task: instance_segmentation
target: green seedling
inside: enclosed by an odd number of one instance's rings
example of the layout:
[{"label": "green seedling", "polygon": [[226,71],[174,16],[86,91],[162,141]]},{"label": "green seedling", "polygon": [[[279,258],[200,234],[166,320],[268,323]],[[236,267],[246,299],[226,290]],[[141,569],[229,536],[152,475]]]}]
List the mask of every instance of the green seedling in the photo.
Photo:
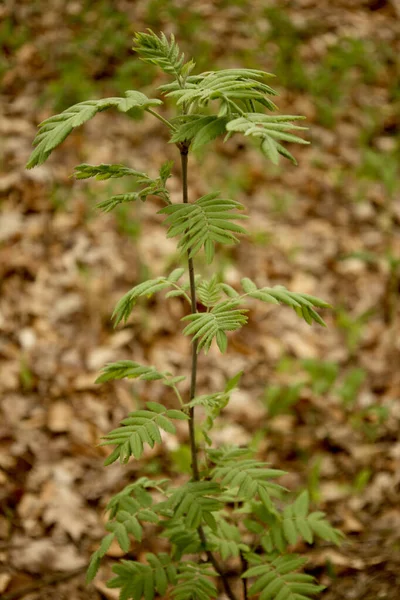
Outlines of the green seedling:
[{"label": "green seedling", "polygon": [[344,334],[347,347],[351,358],[355,358],[364,330],[365,326],[368,322],[370,318],[375,312],[374,310],[370,309],[354,317],[345,310],[340,308],[337,312],[337,324]]},{"label": "green seedling", "polygon": [[314,457],[308,478],[308,489],[310,496],[311,500],[315,502],[319,502],[321,498],[320,482],[321,478],[321,468],[323,457],[320,455]]},{"label": "green seedling", "polygon": [[269,417],[272,418],[281,414],[286,414],[291,412],[291,407],[295,405],[300,398],[301,391],[304,386],[303,382],[292,385],[271,385],[266,390],[264,398],[264,402],[267,408]]},{"label": "green seedling", "polygon": [[[172,392],[165,403],[151,402],[127,415],[118,427],[103,437],[102,445],[111,449],[105,464],[141,459],[146,448],[163,443],[163,436],[176,434],[176,422],[188,428],[191,474],[177,485],[166,479],[140,477],[113,497],[108,505],[107,533],[93,555],[88,572],[88,582],[94,578],[112,543],[117,542],[124,553],[131,555],[113,566],[114,577],[107,583],[109,587],[119,589],[121,600],[152,600],[156,595],[181,600],[217,598],[222,588],[229,600],[246,599],[256,595],[262,600],[307,600],[324,589],[302,570],[307,559],[292,552],[300,538],[311,544],[317,536],[328,542],[339,543],[342,535],[328,523],[323,512],[310,512],[308,491],[302,492],[295,500],[277,481],[285,472],[263,462],[249,449],[234,446],[215,448],[212,443],[214,422],[229,402],[233,390],[238,386],[241,372],[228,380],[223,390],[199,395],[196,387],[199,353],[226,352],[230,335],[247,323],[246,299],[256,299],[263,303],[288,306],[309,324],[325,325],[318,311],[329,306],[325,301],[311,295],[291,292],[282,286],[261,287],[247,277],[243,278],[239,290],[214,277],[207,279],[195,271],[199,255],[204,254],[206,262],[211,265],[220,246],[237,244],[246,231],[243,226],[245,206],[212,190],[196,200],[189,197],[188,155],[221,135],[227,138],[237,134],[255,138],[263,154],[275,164],[281,156],[296,162],[284,143],[307,143],[297,134],[305,129],[297,124],[300,117],[275,114],[274,91],[267,82],[271,76],[259,70],[238,68],[194,74],[195,62],[185,60],[174,38],[149,32],[136,34],[134,49],[145,63],[158,66],[171,80],[157,88],[157,97],[151,98],[139,91],[129,89],[124,96],[81,102],[42,122],[34,143],[35,147],[27,166],[31,168],[42,164],[73,130],[102,111],[112,109],[129,114],[131,110],[146,112],[161,122],[180,155],[182,202],[172,201],[167,185],[173,165],[168,161],[160,166],[158,176],[153,178],[131,166],[106,164],[97,165],[83,164],[75,168],[75,177],[104,179],[126,177],[133,182],[133,190],[104,199],[97,206],[107,212],[131,202],[150,202],[157,197],[156,209],[164,219],[168,237],[176,239],[184,266],[178,266],[169,273],[135,285],[117,303],[113,315],[115,326],[128,320],[137,300],[165,292],[165,302],[186,301],[187,313],[182,319],[183,332],[191,342],[192,363],[189,398],[184,398],[180,386],[186,375],[172,373],[127,359],[105,365],[97,380],[98,384],[126,378],[163,385]],[[168,552],[143,554],[139,546],[146,535],[148,523],[167,540]],[[160,94],[176,104],[172,118],[162,113]],[[198,300],[205,309],[198,313]],[[170,408],[171,398],[175,398],[175,408]],[[200,423],[199,413],[206,415]]]},{"label": "green seedling", "polygon": [[324,394],[328,392],[336,380],[338,373],[338,366],[335,362],[329,361],[324,361],[312,359],[306,359],[302,361],[302,368],[309,374],[312,391],[317,394]]},{"label": "green seedling", "polygon": [[369,442],[373,443],[378,439],[382,431],[382,427],[388,419],[390,412],[388,407],[377,404],[372,404],[372,405],[360,410],[354,412],[351,416],[351,422],[353,427],[364,435]]},{"label": "green seedling", "polygon": [[355,405],[357,398],[358,393],[362,385],[365,380],[366,376],[364,369],[360,368],[352,368],[345,376],[340,386],[336,389],[336,393],[341,400],[343,405],[347,408],[351,408]]},{"label": "green seedling", "polygon": [[[397,240],[395,207],[394,203],[395,195],[399,187],[398,172],[399,152],[385,153],[378,152],[371,150],[365,150],[363,162],[359,170],[360,177],[369,180],[379,181],[383,184],[385,195],[384,210],[380,223],[384,244],[384,257],[387,267],[387,276],[383,303],[385,320],[391,331],[391,352],[395,351],[398,328],[398,320],[397,309],[399,297],[400,275],[400,258],[396,252]],[[375,255],[376,261],[380,258]]]},{"label": "green seedling", "polygon": [[369,467],[365,467],[359,471],[355,478],[353,485],[354,491],[358,494],[362,494],[365,489],[370,481],[372,475],[372,471]]}]

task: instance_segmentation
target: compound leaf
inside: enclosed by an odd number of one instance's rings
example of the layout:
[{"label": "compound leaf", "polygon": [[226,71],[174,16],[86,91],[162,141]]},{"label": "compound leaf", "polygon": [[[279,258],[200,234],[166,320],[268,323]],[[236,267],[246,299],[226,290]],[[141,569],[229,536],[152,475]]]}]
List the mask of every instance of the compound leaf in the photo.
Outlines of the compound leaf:
[{"label": "compound leaf", "polygon": [[194,257],[203,246],[206,251],[207,263],[211,262],[214,255],[214,247],[216,243],[228,244],[236,244],[239,240],[235,234],[245,234],[246,230],[232,221],[245,218],[247,216],[233,213],[233,209],[243,209],[242,205],[232,200],[218,198],[219,193],[213,192],[200,198],[193,203],[168,205],[158,212],[167,215],[166,222],[169,227],[167,237],[181,236],[178,246],[182,252],[189,252],[190,257]]},{"label": "compound leaf", "polygon": [[194,482],[188,482],[179,488],[173,491],[171,495],[161,506],[166,515],[171,515],[174,521],[182,518],[184,524],[187,529],[196,529],[205,522],[214,529],[216,526],[215,519],[212,513],[217,512],[222,508],[222,503],[219,499],[214,497],[218,495],[220,491],[220,487],[216,482],[196,481]]},{"label": "compound leaf", "polygon": [[130,94],[140,94],[141,100],[136,106],[142,108],[161,103],[161,100],[149,99],[140,92],[126,91],[126,98],[113,97],[99,100],[89,100],[74,105],[65,110],[61,113],[50,117],[39,124],[39,130],[34,140],[33,144],[36,148],[32,153],[26,167],[28,170],[45,162],[53,150],[64,141],[73,130],[92,118],[99,112],[112,107],[123,109]]},{"label": "compound leaf", "polygon": [[174,417],[166,417],[167,410],[164,406],[160,405],[157,411],[149,409],[136,411],[129,414],[129,416],[121,421],[122,426],[115,429],[105,436],[103,436],[104,441],[99,445],[116,445],[116,448],[112,454],[107,460],[107,465],[119,458],[122,463],[128,462],[130,456],[134,456],[138,460],[141,456],[144,449],[144,444],[148,444],[152,448],[157,443],[161,443],[162,440],[160,430],[161,429],[169,433],[175,433],[175,428],[169,419]]},{"label": "compound leaf", "polygon": [[179,47],[176,42],[173,34],[171,34],[169,40],[162,32],[159,37],[149,29],[147,33],[136,33],[134,39],[134,45],[133,50],[138,53],[142,61],[156,65],[165,72],[177,78],[181,77],[184,64],[184,54],[180,52]]},{"label": "compound leaf", "polygon": [[[193,335],[192,341],[198,340],[198,352],[202,349],[207,353],[211,346],[212,341],[219,334],[229,331],[237,330],[247,322],[247,318],[245,315],[246,309],[238,309],[239,303],[233,300],[220,302],[213,307],[210,312],[190,314],[182,318],[183,321],[191,321],[182,332],[186,335]],[[221,345],[221,337],[219,337],[219,346],[222,351],[227,347],[224,340]]]},{"label": "compound leaf", "polygon": [[209,563],[197,563],[187,562],[180,564],[177,576],[178,581],[173,590],[172,595],[175,600],[207,600],[218,597],[218,592],[213,581],[209,578],[215,576],[215,572]]},{"label": "compound leaf", "polygon": [[172,286],[176,288],[176,283],[184,273],[184,269],[179,268],[174,270],[168,277],[162,276],[143,282],[135,286],[119,300],[114,310],[112,317],[114,320],[114,326],[116,326],[122,321],[126,322],[129,317],[136,302],[139,297],[144,296],[150,297],[152,294]]},{"label": "compound leaf", "polygon": [[175,585],[177,581],[176,569],[172,563],[170,558],[167,554],[163,553],[156,555],[149,553],[146,556],[148,564],[124,560],[113,566],[113,572],[117,575],[106,584],[110,588],[120,588],[120,600],[139,600],[143,597],[146,600],[153,600],[156,594],[160,596],[164,597],[169,584]]},{"label": "compound leaf", "polygon": [[323,320],[313,307],[319,307],[326,308],[331,306],[328,303],[314,296],[308,294],[304,294],[287,290],[284,286],[280,286],[257,288],[254,282],[247,278],[241,280],[242,288],[248,296],[260,300],[264,302],[276,304],[281,303],[291,307],[310,325],[314,321],[323,326],[327,326]]},{"label": "compound leaf", "polygon": [[278,163],[280,153],[281,154],[296,164],[296,159],[278,142],[281,141],[303,144],[309,144],[309,142],[295,135],[288,133],[291,130],[305,130],[306,128],[294,125],[290,121],[298,120],[304,118],[299,116],[282,116],[266,115],[262,113],[248,113],[228,122],[226,128],[228,132],[238,132],[242,133],[246,136],[252,136],[261,139],[261,150],[274,164]]},{"label": "compound leaf", "polygon": [[242,576],[244,578],[250,578],[257,577],[257,579],[250,587],[248,591],[249,597],[260,593],[259,598],[261,600],[295,600],[307,600],[318,593],[323,590],[325,586],[321,586],[314,583],[314,579],[311,575],[295,572],[306,563],[306,560],[295,555],[286,555],[274,559],[264,564],[249,568]]}]

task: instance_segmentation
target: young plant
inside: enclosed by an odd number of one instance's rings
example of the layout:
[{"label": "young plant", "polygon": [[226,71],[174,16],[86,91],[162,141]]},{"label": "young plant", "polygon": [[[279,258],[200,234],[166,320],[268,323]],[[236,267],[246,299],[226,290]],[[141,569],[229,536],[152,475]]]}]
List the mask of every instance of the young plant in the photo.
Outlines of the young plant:
[{"label": "young plant", "polygon": [[[147,522],[169,541],[169,552],[157,554],[148,553],[144,561],[122,560],[112,568],[116,576],[107,585],[120,589],[120,600],[151,600],[156,595],[182,600],[217,598],[219,586],[231,600],[258,595],[261,600],[306,600],[321,590],[310,575],[299,572],[307,560],[291,552],[300,538],[311,544],[316,536],[337,544],[342,535],[330,526],[321,512],[309,512],[309,493],[303,492],[293,501],[276,481],[285,472],[270,467],[243,447],[212,447],[211,432],[215,419],[226,405],[240,378],[240,373],[227,382],[224,390],[197,396],[196,387],[198,352],[207,353],[215,340],[220,352],[226,352],[229,332],[237,330],[247,323],[245,300],[252,297],[266,303],[287,304],[309,323],[325,324],[315,308],[328,307],[327,303],[313,296],[291,292],[281,286],[259,288],[250,278],[241,279],[241,292],[214,277],[207,280],[195,273],[194,258],[203,251],[207,262],[213,263],[216,246],[237,243],[246,230],[236,222],[243,219],[242,205],[213,191],[190,203],[188,195],[188,154],[222,134],[228,139],[236,132],[253,137],[260,142],[261,151],[275,164],[281,156],[296,161],[281,142],[307,143],[289,131],[305,129],[291,123],[302,117],[265,114],[262,110],[274,111],[276,107],[270,98],[277,93],[263,81],[271,76],[259,70],[241,68],[192,74],[195,64],[192,60],[186,62],[173,37],[157,36],[150,32],[136,34],[134,48],[144,62],[156,65],[171,77],[171,82],[160,86],[161,93],[176,102],[176,115],[169,120],[156,110],[163,102],[137,91],[127,91],[124,97],[81,102],[42,123],[34,143],[36,147],[28,163],[29,168],[42,164],[56,147],[76,128],[102,111],[111,108],[128,113],[132,110],[148,112],[165,125],[180,154],[182,173],[182,203],[172,203],[166,184],[171,174],[172,163],[162,164],[157,179],[124,165],[79,165],[74,172],[78,179],[94,177],[98,179],[131,177],[136,186],[134,191],[114,196],[100,203],[99,208],[107,212],[122,204],[157,196],[165,205],[159,212],[164,215],[169,237],[175,237],[188,268],[178,267],[170,273],[136,285],[116,304],[113,316],[115,325],[128,319],[138,298],[167,290],[166,298],[179,296],[188,302],[188,314],[183,317],[183,334],[191,337],[192,359],[189,397],[185,402],[178,386],[186,378],[128,360],[106,364],[97,383],[125,378],[159,382],[172,389],[177,399],[177,408],[170,409],[160,403],[147,402],[146,407],[129,414],[116,429],[107,434],[101,444],[114,447],[105,464],[140,459],[146,446],[162,443],[162,432],[175,433],[174,420],[187,421],[191,459],[191,477],[182,485],[174,486],[173,482],[142,477],[114,496],[108,505],[107,534],[92,558],[88,572],[88,581],[95,577],[101,561],[115,539],[125,554],[130,551],[132,538],[140,545]],[[201,429],[202,441],[194,433],[199,426],[195,412],[197,406],[205,408],[206,418]],[[197,308],[198,299],[205,308],[201,313]]]}]

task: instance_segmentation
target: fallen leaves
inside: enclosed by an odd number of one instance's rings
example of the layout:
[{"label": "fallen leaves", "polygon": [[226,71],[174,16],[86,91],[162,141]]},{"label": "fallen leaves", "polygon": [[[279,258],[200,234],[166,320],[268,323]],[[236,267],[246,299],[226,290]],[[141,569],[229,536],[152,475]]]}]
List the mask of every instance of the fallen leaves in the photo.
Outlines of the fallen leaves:
[{"label": "fallen leaves", "polygon": [[70,428],[73,418],[74,417],[72,407],[67,403],[63,401],[56,401],[50,405],[47,417],[47,426],[51,432],[56,433],[67,432]]},{"label": "fallen leaves", "polygon": [[57,544],[49,538],[45,538],[37,540],[33,540],[29,538],[15,537],[15,543],[19,545],[18,549],[11,550],[10,555],[12,563],[17,569],[21,569],[30,573],[45,573],[49,571],[64,571],[66,572],[81,568],[86,564],[86,560],[79,554],[77,548],[72,544],[65,543]]},{"label": "fallen leaves", "polygon": [[41,492],[40,498],[42,505],[42,512],[41,516],[45,526],[57,525],[62,531],[68,534],[76,542],[82,537],[83,533],[95,527],[97,520],[94,512],[86,508],[83,499],[68,483],[63,481],[64,474],[58,469],[54,480],[46,483]]}]

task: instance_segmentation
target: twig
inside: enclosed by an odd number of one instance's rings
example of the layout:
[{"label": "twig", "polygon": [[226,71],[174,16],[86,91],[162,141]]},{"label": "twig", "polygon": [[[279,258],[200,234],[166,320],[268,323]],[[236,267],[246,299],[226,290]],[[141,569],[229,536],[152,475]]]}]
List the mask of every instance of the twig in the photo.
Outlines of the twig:
[{"label": "twig", "polygon": [[[247,579],[243,577],[242,581],[243,589],[243,600],[248,600],[248,598]],[[240,556],[242,567],[242,575],[248,568],[248,563],[242,552],[240,552]]]}]

